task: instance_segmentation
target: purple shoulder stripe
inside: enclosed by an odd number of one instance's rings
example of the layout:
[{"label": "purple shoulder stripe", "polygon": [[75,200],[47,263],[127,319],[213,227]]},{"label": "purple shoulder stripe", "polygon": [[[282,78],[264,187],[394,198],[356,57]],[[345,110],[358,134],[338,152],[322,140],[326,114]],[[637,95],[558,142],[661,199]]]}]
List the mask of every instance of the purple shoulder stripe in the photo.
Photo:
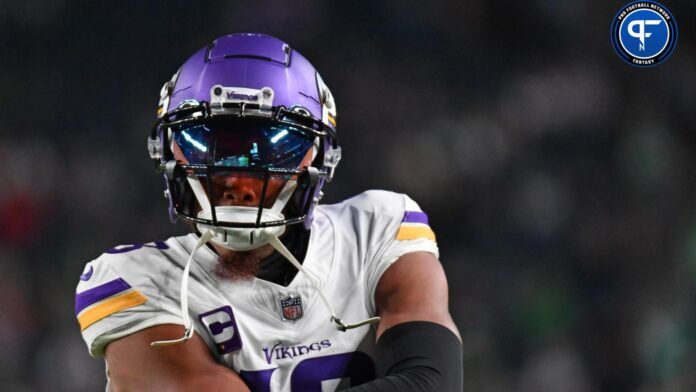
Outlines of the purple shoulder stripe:
[{"label": "purple shoulder stripe", "polygon": [[417,211],[406,211],[403,218],[402,222],[428,224],[428,219],[427,215],[423,212]]},{"label": "purple shoulder stripe", "polygon": [[126,281],[121,278],[118,278],[80,293],[76,294],[75,311],[76,316],[84,309],[89,306],[104,299],[121,292],[130,289],[131,287]]}]

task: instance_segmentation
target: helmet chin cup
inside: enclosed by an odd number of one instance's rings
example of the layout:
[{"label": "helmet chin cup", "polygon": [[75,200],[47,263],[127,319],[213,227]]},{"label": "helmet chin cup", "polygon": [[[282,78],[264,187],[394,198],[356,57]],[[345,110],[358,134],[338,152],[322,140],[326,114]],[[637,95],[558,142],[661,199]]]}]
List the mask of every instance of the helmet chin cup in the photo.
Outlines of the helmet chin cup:
[{"label": "helmet chin cup", "polygon": [[[259,228],[238,228],[222,227],[202,224],[198,223],[197,227],[200,232],[205,232],[209,230],[213,233],[212,241],[217,244],[226,248],[236,251],[247,251],[261,247],[269,243],[269,236],[273,235],[277,237],[283,234],[285,230],[285,226],[274,226]],[[217,206],[215,210],[217,220],[221,222],[252,223],[256,223],[258,212],[258,207],[234,206]],[[266,208],[262,209],[261,222],[269,222],[285,219],[281,213],[275,213]],[[198,212],[198,218],[210,220],[213,218],[210,210],[206,209]]]}]

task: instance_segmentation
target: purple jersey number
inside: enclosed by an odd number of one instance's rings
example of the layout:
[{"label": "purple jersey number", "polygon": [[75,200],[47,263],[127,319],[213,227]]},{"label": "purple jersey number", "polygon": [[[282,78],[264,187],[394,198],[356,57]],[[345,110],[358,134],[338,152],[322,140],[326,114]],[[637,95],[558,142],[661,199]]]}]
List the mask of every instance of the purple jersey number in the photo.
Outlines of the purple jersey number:
[{"label": "purple jersey number", "polygon": [[[360,352],[338,354],[306,359],[298,363],[291,376],[291,391],[296,392],[322,392],[322,382],[335,379],[348,378],[351,386],[359,385],[374,379],[375,373],[373,361],[367,354]],[[270,383],[272,374],[277,369],[268,369],[259,371],[243,371],[239,373],[253,392],[271,392]]]},{"label": "purple jersey number", "polygon": [[144,247],[154,248],[158,249],[163,250],[169,249],[168,245],[163,241],[155,241],[157,242],[145,244],[141,243],[128,245],[124,245],[106,250],[105,253],[110,254],[119,254],[128,252],[143,248]]},{"label": "purple jersey number", "polygon": [[291,377],[291,391],[322,392],[322,387],[321,382],[323,381],[341,378],[350,378],[350,383],[352,387],[374,379],[374,366],[372,360],[367,354],[360,352],[353,352],[306,359],[300,362],[295,368]]}]

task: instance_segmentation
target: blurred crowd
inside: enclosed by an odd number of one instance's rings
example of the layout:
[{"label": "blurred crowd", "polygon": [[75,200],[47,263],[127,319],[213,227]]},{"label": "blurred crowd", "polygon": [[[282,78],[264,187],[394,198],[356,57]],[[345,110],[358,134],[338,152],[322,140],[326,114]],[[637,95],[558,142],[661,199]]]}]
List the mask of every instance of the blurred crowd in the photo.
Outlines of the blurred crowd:
[{"label": "blurred crowd", "polygon": [[237,31],[257,31],[279,36],[314,63],[337,98],[339,139],[345,156],[323,202],[335,202],[373,187],[408,193],[429,214],[449,279],[451,310],[463,337],[466,391],[696,391],[696,311],[696,37],[687,27],[696,23],[696,3],[684,1],[665,2],[682,28],[675,53],[664,65],[636,70],[616,57],[609,41],[610,20],[623,2],[533,0],[528,2],[448,1],[305,1],[115,2],[34,0],[26,2],[0,2],[0,155],[7,162],[0,175],[0,385],[4,391],[92,391],[104,388],[104,362],[89,357],[73,314],[73,291],[84,264],[115,244],[156,241],[187,230],[168,221],[162,183],[146,153],[146,137],[153,121],[160,87],[189,55],[218,36]]}]

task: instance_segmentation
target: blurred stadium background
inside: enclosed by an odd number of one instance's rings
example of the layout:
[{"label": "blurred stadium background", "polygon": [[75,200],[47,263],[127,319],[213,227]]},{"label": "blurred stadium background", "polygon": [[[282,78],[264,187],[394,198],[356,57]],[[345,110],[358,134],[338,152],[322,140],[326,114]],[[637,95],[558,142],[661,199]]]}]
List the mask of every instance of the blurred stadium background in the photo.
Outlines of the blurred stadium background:
[{"label": "blurred stadium background", "polygon": [[154,117],[160,87],[189,55],[221,34],[255,30],[283,38],[314,63],[336,96],[344,158],[324,202],[337,201],[372,187],[409,193],[428,212],[439,239],[442,261],[450,279],[451,310],[464,338],[464,383],[470,391],[696,391],[696,232],[696,77],[695,2],[665,1],[677,19],[681,33],[675,54],[664,64],[652,69],[634,69],[617,58],[608,39],[611,19],[624,1],[534,0],[525,2],[455,1],[226,1],[116,2],[33,0],[22,2],[0,1],[0,155],[5,163],[0,173],[0,381],[2,391],[95,391],[104,388],[103,363],[88,356],[73,316],[73,292],[84,263],[116,244],[154,241],[186,230],[168,223],[160,178],[155,175],[144,143]]}]

